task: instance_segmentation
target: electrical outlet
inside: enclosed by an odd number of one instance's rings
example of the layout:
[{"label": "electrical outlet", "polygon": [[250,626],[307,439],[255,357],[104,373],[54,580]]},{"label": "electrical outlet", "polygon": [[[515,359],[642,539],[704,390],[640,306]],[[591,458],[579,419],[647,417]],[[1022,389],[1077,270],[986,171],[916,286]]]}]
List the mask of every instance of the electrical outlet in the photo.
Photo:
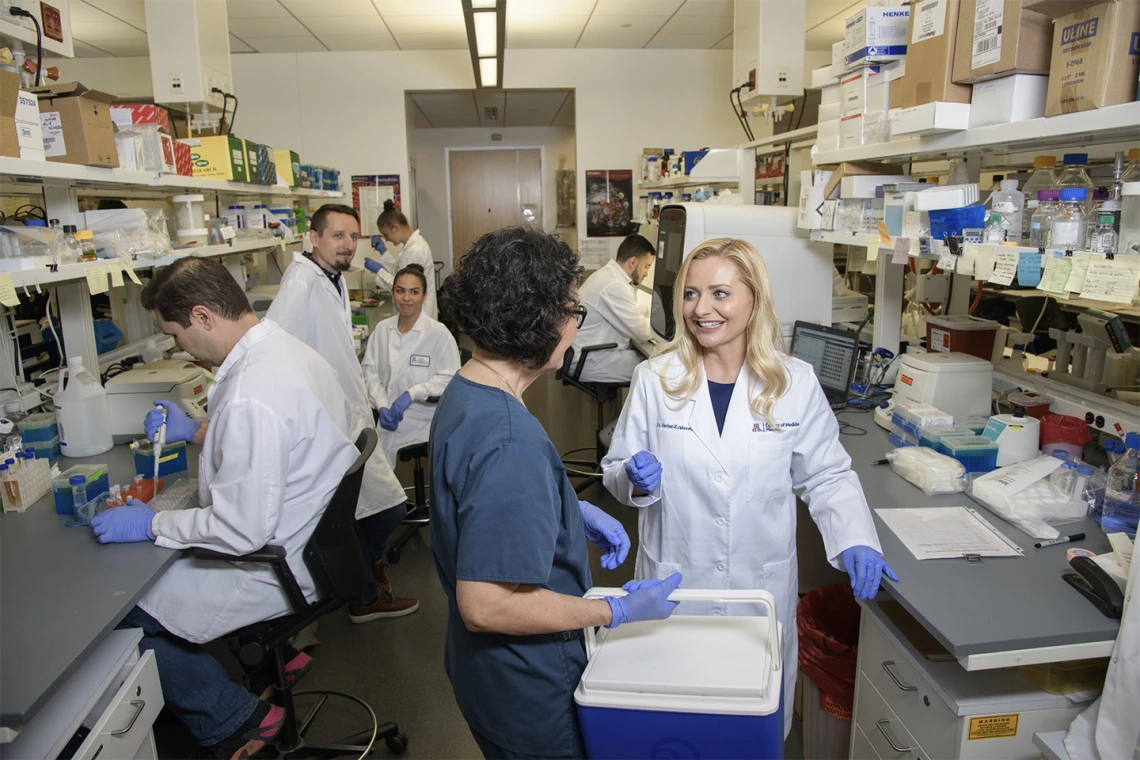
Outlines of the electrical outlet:
[{"label": "electrical outlet", "polygon": [[183,78],[182,73],[170,73],[170,88],[173,93],[181,93],[183,86]]},{"label": "electrical outlet", "polygon": [[756,69],[750,69],[748,76],[748,89],[753,92],[756,88],[756,78],[757,74]]}]

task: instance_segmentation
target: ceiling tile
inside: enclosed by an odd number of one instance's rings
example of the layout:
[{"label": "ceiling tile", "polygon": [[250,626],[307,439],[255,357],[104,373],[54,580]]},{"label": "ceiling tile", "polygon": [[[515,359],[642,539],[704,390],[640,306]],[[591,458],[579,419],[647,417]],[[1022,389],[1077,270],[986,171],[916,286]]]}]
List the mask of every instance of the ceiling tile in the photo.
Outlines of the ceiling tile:
[{"label": "ceiling tile", "polygon": [[252,38],[246,37],[245,41],[259,53],[325,52],[326,48],[319,40],[311,36],[280,36],[278,37]]},{"label": "ceiling tile", "polygon": [[507,19],[509,24],[512,18],[523,16],[551,16],[566,15],[571,16],[590,15],[596,4],[596,0],[509,0],[507,7]]},{"label": "ceiling tile", "polygon": [[506,99],[505,126],[516,127],[543,127],[551,125],[566,99],[568,92],[560,90],[508,90],[505,94]]},{"label": "ceiling tile", "polygon": [[344,35],[363,36],[377,34],[391,39],[391,35],[382,18],[377,15],[367,16],[300,17],[300,22],[310,31],[317,36]]},{"label": "ceiling tile", "polygon": [[[733,0],[687,0],[678,12],[677,16],[712,16],[732,19],[734,15]],[[809,5],[815,0],[808,0]]]},{"label": "ceiling tile", "polygon": [[588,29],[583,35],[577,46],[579,48],[593,48],[634,49],[643,47],[653,34],[649,33],[635,35],[607,33],[591,33]]},{"label": "ceiling tile", "polygon": [[104,15],[103,21],[72,25],[72,31],[74,37],[97,47],[110,51],[106,44],[137,42],[142,42],[145,46],[147,38],[146,34],[123,22]]},{"label": "ceiling tile", "polygon": [[399,33],[394,35],[401,50],[468,50],[468,44],[465,33],[425,33],[419,34]]},{"label": "ceiling tile", "polygon": [[709,33],[684,34],[680,33],[666,33],[662,32],[653,37],[645,47],[653,49],[710,49],[725,36],[721,34]]},{"label": "ceiling tile", "polygon": [[374,7],[382,16],[421,15],[457,15],[462,17],[462,5],[460,0],[415,0],[411,2],[407,0],[373,0]]},{"label": "ceiling tile", "polygon": [[730,34],[725,38],[715,45],[714,44],[713,49],[724,50],[733,50],[733,35]]},{"label": "ceiling tile", "polygon": [[668,17],[663,16],[644,16],[616,15],[600,16],[596,14],[590,18],[584,35],[628,36],[632,39],[641,38],[640,44],[644,44],[651,36],[660,31]]},{"label": "ceiling tile", "polygon": [[416,93],[413,97],[417,106],[436,128],[479,127],[475,102],[471,91],[448,91],[446,92]]},{"label": "ceiling tile", "polygon": [[358,51],[397,50],[397,45],[391,36],[385,32],[382,34],[321,36],[320,38],[331,51]]},{"label": "ceiling tile", "polygon": [[581,34],[589,17],[588,15],[566,16],[523,16],[511,18],[508,13],[506,36],[506,48],[573,48]]},{"label": "ceiling tile", "polygon": [[276,0],[227,0],[227,15],[229,19],[267,18],[272,17],[289,17],[289,12]]},{"label": "ceiling tile", "polygon": [[805,49],[812,50],[831,50],[834,43],[840,40],[834,34],[818,30],[810,31],[805,34]]},{"label": "ceiling tile", "polygon": [[82,42],[78,40],[74,40],[74,53],[76,58],[88,58],[111,57],[112,54]]},{"label": "ceiling tile", "polygon": [[289,17],[281,18],[245,18],[229,20],[229,31],[242,38],[255,37],[267,38],[272,37],[303,36],[307,34],[306,30],[295,18]]},{"label": "ceiling tile", "polygon": [[144,40],[125,40],[105,41],[98,43],[98,47],[117,57],[145,57],[149,56],[149,46],[144,36]]},{"label": "ceiling tile", "polygon": [[594,16],[671,16],[681,5],[683,0],[599,0],[594,10]]},{"label": "ceiling tile", "polygon": [[396,15],[383,17],[393,35],[399,38],[402,34],[461,33],[466,40],[466,27],[462,14],[453,17],[430,15]]},{"label": "ceiling tile", "polygon": [[731,18],[690,16],[688,17],[674,16],[661,28],[661,34],[716,34],[718,40],[725,35],[731,33],[733,25]]},{"label": "ceiling tile", "polygon": [[123,21],[134,24],[145,25],[145,8],[143,0],[88,0],[89,4]]},{"label": "ceiling tile", "polygon": [[81,0],[72,0],[69,6],[72,26],[74,27],[89,23],[101,23],[115,20],[106,13],[92,5],[87,4]]},{"label": "ceiling tile", "polygon": [[251,47],[246,44],[240,39],[230,34],[230,49],[231,53],[244,53],[255,52]]},{"label": "ceiling tile", "polygon": [[357,16],[378,15],[375,8],[370,0],[280,0],[287,10],[298,17],[311,16]]}]

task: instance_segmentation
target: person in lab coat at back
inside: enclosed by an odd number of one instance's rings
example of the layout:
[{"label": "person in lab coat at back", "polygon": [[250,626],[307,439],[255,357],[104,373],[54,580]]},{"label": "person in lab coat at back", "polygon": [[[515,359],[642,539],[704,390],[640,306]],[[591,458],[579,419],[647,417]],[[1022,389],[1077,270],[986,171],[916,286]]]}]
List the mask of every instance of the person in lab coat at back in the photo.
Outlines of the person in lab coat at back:
[{"label": "person in lab coat at back", "polygon": [[585,382],[628,383],[634,369],[643,359],[643,355],[628,345],[631,339],[646,341],[652,338],[649,315],[636,303],[636,288],[645,278],[653,261],[654,248],[646,238],[635,234],[626,237],[620,245],[615,258],[588,278],[579,292],[580,301],[588,309],[587,317],[573,344],[578,362],[583,348],[593,345],[616,343],[619,347],[606,351],[590,352],[580,378]]},{"label": "person in lab coat at back", "polygon": [[389,245],[403,245],[393,268],[383,260],[379,261],[366,257],[364,264],[368,270],[375,273],[377,287],[386,291],[391,291],[394,284],[395,273],[412,264],[419,264],[424,270],[428,283],[423,309],[432,319],[438,319],[438,312],[434,265],[431,250],[419,231],[411,228],[406,217],[391,200],[385,200],[384,209],[377,219],[377,227],[381,237]]},{"label": "person in lab coat at back", "polygon": [[[355,255],[360,231],[358,215],[352,207],[338,204],[325,204],[313,215],[309,237],[312,253],[295,253],[281,280],[279,291],[267,313],[268,317],[322,355],[334,369],[342,392],[348,397],[353,410],[352,439],[366,426],[371,427],[375,424],[352,338],[351,309],[343,273],[348,270]],[[362,550],[373,568],[373,574],[361,595],[349,603],[350,620],[355,623],[410,614],[418,610],[418,600],[393,596],[384,561],[384,543],[407,514],[406,496],[383,450],[378,446],[365,468],[356,515]]]},{"label": "person in lab coat at back", "polygon": [[[743,240],[713,239],[699,245],[687,256],[678,275],[674,311],[678,334],[662,353],[637,367],[609,451],[602,464],[606,489],[622,503],[641,508],[635,577],[660,579],[681,571],[691,589],[765,589],[774,595],[783,630],[785,734],[790,730],[797,659],[796,605],[798,598],[795,489],[800,489],[820,532],[831,564],[848,572],[855,596],[869,600],[878,590],[881,573],[898,580],[883,558],[874,524],[858,478],[840,442],[838,423],[809,364],[785,354],[766,269],[757,249]],[[712,614],[742,614],[741,604],[711,608]]]},{"label": "person in lab coat at back", "polygon": [[[184,258],[158,271],[141,295],[142,305],[153,312],[162,332],[175,338],[177,347],[218,368],[209,390],[209,424],[193,421],[172,401],[155,402],[166,409],[167,440],[199,443],[199,509],[155,512],[137,500],[95,516],[90,523],[99,543],[151,541],[171,550],[198,547],[239,556],[272,544],[285,546],[288,562],[307,600],[315,601],[318,592],[301,554],[341,479],[358,455],[350,435],[352,409],[326,360],[270,320],[258,321],[239,285],[217,259]],[[141,650],[154,650],[165,702],[212,757],[251,757],[280,731],[285,713],[232,681],[222,665],[199,646],[242,627],[293,612],[277,579],[269,567],[183,558],[176,561],[127,614],[119,628],[142,628]],[[307,654],[286,655],[285,676],[294,683],[313,660]],[[164,420],[157,408],[148,414],[144,425],[151,440]]]},{"label": "person in lab coat at back", "polygon": [[379,413],[379,441],[392,467],[396,465],[398,451],[405,446],[426,442],[435,407],[428,399],[440,396],[462,364],[455,339],[445,326],[428,316],[422,309],[427,288],[427,276],[418,264],[412,264],[396,273],[392,291],[393,301],[397,314],[380,322],[371,336],[362,361],[362,370],[370,403]]}]

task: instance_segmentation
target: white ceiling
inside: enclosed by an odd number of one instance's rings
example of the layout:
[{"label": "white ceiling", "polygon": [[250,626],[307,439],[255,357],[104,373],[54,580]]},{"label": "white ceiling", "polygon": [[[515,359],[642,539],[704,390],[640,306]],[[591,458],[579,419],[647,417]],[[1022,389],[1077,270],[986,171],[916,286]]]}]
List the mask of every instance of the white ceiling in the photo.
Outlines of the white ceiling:
[{"label": "white ceiling", "polygon": [[[460,0],[227,0],[232,53],[318,52],[329,51],[468,49]],[[623,48],[732,49],[733,0],[507,0],[507,48]],[[148,56],[144,0],[70,0],[76,57]],[[832,42],[842,38],[845,18],[861,5],[863,0],[807,0],[807,49],[829,49]]]},{"label": "white ceiling", "polygon": [[[571,127],[575,125],[574,97],[573,90],[565,89],[533,90],[509,90],[472,90],[408,92],[407,97],[414,104],[415,128],[460,128],[483,127],[494,128],[517,127]],[[491,119],[487,109],[494,109],[495,118]]]}]

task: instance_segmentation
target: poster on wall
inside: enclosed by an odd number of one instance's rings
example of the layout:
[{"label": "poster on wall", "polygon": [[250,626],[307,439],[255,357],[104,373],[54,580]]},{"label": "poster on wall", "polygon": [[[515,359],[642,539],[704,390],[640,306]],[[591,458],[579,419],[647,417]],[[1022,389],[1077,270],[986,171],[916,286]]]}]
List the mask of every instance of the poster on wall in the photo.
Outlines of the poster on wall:
[{"label": "poster on wall", "polygon": [[624,237],[636,231],[636,226],[633,221],[633,187],[631,170],[587,170],[585,188],[586,196],[587,228],[586,232],[588,237]]},{"label": "poster on wall", "polygon": [[385,200],[392,200],[397,210],[401,209],[400,175],[352,175],[351,179],[353,207],[360,216],[362,236],[375,236],[379,234],[376,225],[376,219],[382,211]]}]

